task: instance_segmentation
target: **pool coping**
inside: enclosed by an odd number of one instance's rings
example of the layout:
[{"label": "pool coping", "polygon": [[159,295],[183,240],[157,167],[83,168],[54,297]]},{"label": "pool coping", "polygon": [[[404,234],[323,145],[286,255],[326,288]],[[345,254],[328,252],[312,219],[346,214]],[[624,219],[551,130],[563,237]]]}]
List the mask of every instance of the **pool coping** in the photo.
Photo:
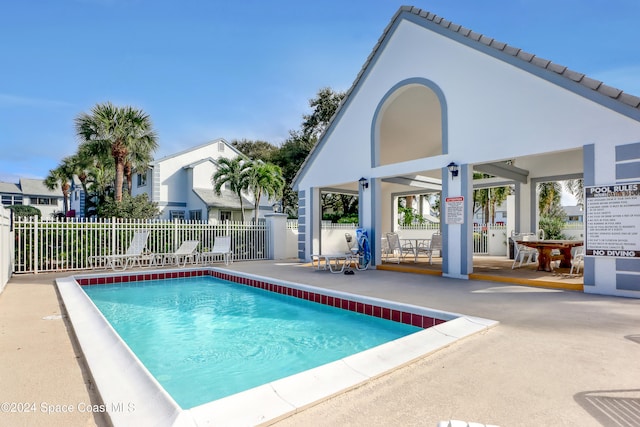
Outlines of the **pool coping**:
[{"label": "pool coping", "polygon": [[[56,283],[73,328],[107,412],[113,425],[201,426],[206,425],[255,425],[274,422],[306,408],[415,361],[464,338],[496,326],[497,321],[333,290],[214,267],[196,267],[184,269],[93,274],[83,274],[57,279]],[[149,372],[122,340],[79,285],[79,281],[86,285],[107,283],[107,279],[125,282],[158,278],[187,277],[207,274],[230,279],[242,284],[260,287],[317,302],[347,304],[343,308],[365,313],[371,307],[387,308],[393,316],[410,323],[403,314],[415,314],[414,319],[440,319],[444,323],[437,323],[419,332],[321,366],[189,409],[182,409]]]}]

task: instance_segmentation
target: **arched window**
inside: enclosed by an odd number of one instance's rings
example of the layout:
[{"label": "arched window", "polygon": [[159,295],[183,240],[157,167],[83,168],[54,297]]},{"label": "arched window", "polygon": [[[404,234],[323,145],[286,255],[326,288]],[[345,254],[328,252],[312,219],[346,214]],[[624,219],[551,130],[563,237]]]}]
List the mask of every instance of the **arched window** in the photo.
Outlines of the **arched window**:
[{"label": "arched window", "polygon": [[425,79],[411,79],[400,83],[390,90],[385,96],[378,107],[375,119],[374,166],[384,165],[440,155],[446,153],[446,104],[441,90],[433,83]]}]

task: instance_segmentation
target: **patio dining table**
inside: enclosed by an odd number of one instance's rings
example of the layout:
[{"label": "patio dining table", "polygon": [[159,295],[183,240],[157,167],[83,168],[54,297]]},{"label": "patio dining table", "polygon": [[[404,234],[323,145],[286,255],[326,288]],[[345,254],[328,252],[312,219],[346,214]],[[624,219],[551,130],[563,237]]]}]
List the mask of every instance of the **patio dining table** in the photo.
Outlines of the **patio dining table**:
[{"label": "patio dining table", "polygon": [[552,255],[552,250],[557,250],[561,253],[557,257],[560,261],[560,267],[567,268],[571,267],[572,254],[571,249],[578,246],[583,246],[584,242],[579,240],[543,240],[536,239],[532,240],[517,240],[516,243],[529,247],[537,249],[538,253],[538,271],[552,271],[551,262],[556,257]]},{"label": "patio dining table", "polygon": [[410,245],[413,251],[414,255],[414,262],[418,262],[419,249],[420,245],[428,247],[431,239],[421,238],[401,238],[400,240],[403,244],[403,246]]}]

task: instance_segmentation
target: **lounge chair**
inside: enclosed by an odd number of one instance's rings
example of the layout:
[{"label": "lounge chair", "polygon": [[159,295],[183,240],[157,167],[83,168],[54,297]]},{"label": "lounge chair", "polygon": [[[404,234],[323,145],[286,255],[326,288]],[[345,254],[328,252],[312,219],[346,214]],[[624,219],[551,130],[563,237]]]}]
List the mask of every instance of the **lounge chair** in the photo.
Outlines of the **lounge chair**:
[{"label": "lounge chair", "polygon": [[[146,246],[150,231],[139,231],[134,234],[127,250],[124,254],[89,256],[88,261],[89,265],[95,269],[102,265],[106,269],[110,267],[115,271],[117,267],[121,267],[123,271],[128,267],[136,264],[141,267],[141,262],[144,257],[143,252]],[[150,263],[154,263],[155,257],[150,257]]]},{"label": "lounge chair", "polygon": [[222,255],[226,266],[233,262],[233,254],[231,248],[231,236],[219,236],[215,238],[213,248],[209,251],[204,252],[200,253],[200,259],[203,265],[217,257]]},{"label": "lounge chair", "polygon": [[162,261],[162,265],[175,265],[180,266],[180,263],[184,267],[188,261],[194,264],[198,262],[199,258],[199,254],[196,250],[199,244],[199,240],[185,240],[175,252],[166,254],[159,255]]},{"label": "lounge chair", "polygon": [[319,270],[328,270],[332,273],[341,273],[345,271],[345,268],[350,265],[355,256],[349,253],[337,253],[335,254],[312,254],[311,257],[312,261],[312,265],[317,262],[316,268]]}]

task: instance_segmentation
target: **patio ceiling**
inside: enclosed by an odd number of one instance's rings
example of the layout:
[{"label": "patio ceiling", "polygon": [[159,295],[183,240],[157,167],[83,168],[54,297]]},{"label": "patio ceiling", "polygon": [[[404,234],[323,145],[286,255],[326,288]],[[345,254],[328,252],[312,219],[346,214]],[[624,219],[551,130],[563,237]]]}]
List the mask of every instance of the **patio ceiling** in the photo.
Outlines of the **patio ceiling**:
[{"label": "patio ceiling", "polygon": [[[557,177],[581,175],[583,171],[582,156],[582,147],[577,149],[501,160],[473,165],[474,171],[490,174],[493,178],[476,179],[473,184],[474,188],[481,188],[502,186],[509,182],[529,183],[531,179],[543,177]],[[394,193],[429,193],[440,192],[442,188],[440,176],[441,170],[430,170],[383,178],[381,180],[385,186],[385,190]],[[359,182],[355,181],[323,188],[322,192],[343,192],[357,194]]]},{"label": "patio ceiling", "polygon": [[474,170],[497,177],[505,178],[523,183],[527,183],[528,179],[529,171],[512,165],[505,162],[499,162],[495,163],[491,163],[474,165]]}]

